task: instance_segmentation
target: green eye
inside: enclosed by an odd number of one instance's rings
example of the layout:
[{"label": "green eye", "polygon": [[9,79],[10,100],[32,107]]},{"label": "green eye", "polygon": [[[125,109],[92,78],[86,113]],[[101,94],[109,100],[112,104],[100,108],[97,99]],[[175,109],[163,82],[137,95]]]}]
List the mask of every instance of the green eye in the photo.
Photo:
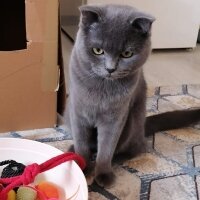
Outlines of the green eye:
[{"label": "green eye", "polygon": [[129,58],[133,56],[133,52],[131,51],[125,51],[121,53],[121,56],[124,58]]},{"label": "green eye", "polygon": [[92,49],[94,54],[99,55],[104,54],[104,50],[100,48],[94,48]]}]

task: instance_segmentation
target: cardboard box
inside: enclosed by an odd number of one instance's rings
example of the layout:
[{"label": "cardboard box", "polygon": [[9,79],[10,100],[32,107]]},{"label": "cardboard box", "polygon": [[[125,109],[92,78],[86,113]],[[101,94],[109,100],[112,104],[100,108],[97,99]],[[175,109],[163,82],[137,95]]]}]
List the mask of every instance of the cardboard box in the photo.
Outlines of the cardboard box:
[{"label": "cardboard box", "polygon": [[[6,19],[0,21],[4,25],[0,32],[0,100],[0,132],[50,127],[52,127],[56,124],[57,108],[57,91],[59,75],[58,60],[58,0],[22,0],[14,1],[2,0],[0,4],[0,17]],[[5,38],[9,44],[9,41],[8,37],[14,37],[12,50],[12,43],[6,46]],[[24,30],[26,30],[25,46],[23,43],[25,39],[20,39],[20,37],[24,37]],[[26,21],[20,32],[19,27],[23,25],[23,20]],[[2,36],[4,33],[4,42]],[[6,13],[10,14],[5,17]],[[23,19],[23,14],[24,13],[25,19]],[[16,11],[20,9],[20,13]],[[13,24],[18,24],[18,26]]]}]

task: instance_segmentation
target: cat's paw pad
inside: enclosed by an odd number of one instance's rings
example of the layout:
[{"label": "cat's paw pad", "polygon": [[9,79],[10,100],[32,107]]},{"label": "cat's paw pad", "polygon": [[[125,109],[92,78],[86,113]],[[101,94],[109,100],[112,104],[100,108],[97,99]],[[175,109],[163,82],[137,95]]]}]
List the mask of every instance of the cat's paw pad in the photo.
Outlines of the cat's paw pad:
[{"label": "cat's paw pad", "polygon": [[99,186],[107,188],[111,187],[114,183],[116,178],[113,172],[108,172],[110,173],[104,173],[100,174],[95,177],[95,180]]}]

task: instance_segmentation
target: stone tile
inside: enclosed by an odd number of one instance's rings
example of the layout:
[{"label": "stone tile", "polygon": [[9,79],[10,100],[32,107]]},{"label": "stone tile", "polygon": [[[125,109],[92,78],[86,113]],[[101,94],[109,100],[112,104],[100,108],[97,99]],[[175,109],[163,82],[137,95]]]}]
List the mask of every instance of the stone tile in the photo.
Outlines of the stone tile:
[{"label": "stone tile", "polygon": [[32,140],[48,138],[54,138],[63,137],[63,134],[57,131],[55,130],[57,129],[51,128],[48,128],[44,129],[38,129],[26,131],[18,131],[17,133],[21,135],[23,138]]},{"label": "stone tile", "polygon": [[161,112],[166,112],[176,110],[182,110],[182,107],[181,107],[177,105],[173,105],[175,104],[170,101],[165,99],[159,99],[158,102],[158,111]]},{"label": "stone tile", "polygon": [[184,109],[196,108],[198,107],[199,109],[200,105],[200,99],[195,98],[187,95],[181,95],[177,96],[172,96],[164,97],[168,100],[177,106],[178,106]]},{"label": "stone tile", "polygon": [[139,175],[154,174],[166,174],[170,175],[177,171],[177,170],[181,170],[180,169],[178,165],[156,155],[148,153],[147,153],[125,162],[124,165],[137,170]]},{"label": "stone tile", "polygon": [[197,200],[197,196],[196,193],[195,184],[190,176],[186,175],[182,175],[184,176],[179,176],[162,179],[154,181],[151,184],[150,200]]},{"label": "stone tile", "polygon": [[109,192],[113,194],[120,199],[129,200],[139,200],[140,194],[140,188],[141,182],[139,178],[135,175],[119,167],[116,167],[115,170],[116,177],[116,182],[112,188],[108,189]]},{"label": "stone tile", "polygon": [[156,150],[166,157],[178,162],[182,164],[187,164],[186,147],[186,143],[177,141],[172,138],[165,135],[166,134],[159,133],[155,135],[155,139],[154,146],[155,150]]},{"label": "stone tile", "polygon": [[200,123],[196,124],[192,127],[194,127],[196,129],[200,130]]},{"label": "stone tile", "polygon": [[191,95],[196,97],[200,99],[200,85],[188,85],[187,87],[189,95],[190,93]]},{"label": "stone tile", "polygon": [[146,141],[147,141],[147,152],[151,152],[153,148],[154,144],[154,137],[153,136],[149,136]]},{"label": "stone tile", "polygon": [[157,109],[157,105],[158,97],[154,96],[155,97],[151,97],[147,98],[146,107],[147,111],[152,111],[150,110],[156,111]]},{"label": "stone tile", "polygon": [[200,144],[199,146],[195,146],[193,149],[194,153],[195,167],[200,167]]},{"label": "stone tile", "polygon": [[64,140],[62,141],[58,141],[50,142],[46,142],[46,144],[50,145],[64,152],[67,152],[69,148],[73,142],[72,140]]},{"label": "stone tile", "polygon": [[109,200],[100,194],[96,192],[90,192],[89,195],[89,199],[87,200]]},{"label": "stone tile", "polygon": [[155,88],[153,87],[149,87],[147,90],[147,97],[151,97],[154,96],[155,92]]},{"label": "stone tile", "polygon": [[198,195],[200,198],[200,176],[197,176],[196,179],[197,187]]},{"label": "stone tile", "polygon": [[6,133],[0,133],[0,138],[18,138],[21,136],[17,133],[13,132],[14,133],[8,132],[4,132]]},{"label": "stone tile", "polygon": [[184,129],[171,130],[167,131],[167,133],[173,136],[177,139],[183,140],[183,141],[188,143],[191,144],[195,144],[200,142],[200,130],[199,130],[192,128],[182,128]]},{"label": "stone tile", "polygon": [[166,86],[160,87],[160,95],[179,95],[183,93],[182,90],[182,86],[181,85],[179,86]]},{"label": "stone tile", "polygon": [[146,114],[147,118],[148,116],[152,116],[155,115],[159,113],[157,110],[157,112],[155,111],[156,112],[152,111],[147,111]]}]

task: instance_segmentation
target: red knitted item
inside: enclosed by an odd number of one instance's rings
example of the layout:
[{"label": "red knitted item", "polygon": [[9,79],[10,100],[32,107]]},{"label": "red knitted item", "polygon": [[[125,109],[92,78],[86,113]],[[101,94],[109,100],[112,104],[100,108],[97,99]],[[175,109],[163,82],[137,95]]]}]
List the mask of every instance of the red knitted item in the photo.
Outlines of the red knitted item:
[{"label": "red knitted item", "polygon": [[67,161],[73,160],[77,161],[78,164],[82,170],[86,167],[86,163],[84,159],[81,156],[71,152],[67,152],[69,153],[64,153],[55,157],[54,157],[39,165],[36,163],[31,164],[26,167],[22,175],[8,178],[0,178],[0,183],[8,185],[1,191],[0,192],[0,200],[7,200],[7,193],[12,189],[21,185],[27,185],[33,182],[34,182],[35,177],[40,173],[44,172],[53,168]]}]

